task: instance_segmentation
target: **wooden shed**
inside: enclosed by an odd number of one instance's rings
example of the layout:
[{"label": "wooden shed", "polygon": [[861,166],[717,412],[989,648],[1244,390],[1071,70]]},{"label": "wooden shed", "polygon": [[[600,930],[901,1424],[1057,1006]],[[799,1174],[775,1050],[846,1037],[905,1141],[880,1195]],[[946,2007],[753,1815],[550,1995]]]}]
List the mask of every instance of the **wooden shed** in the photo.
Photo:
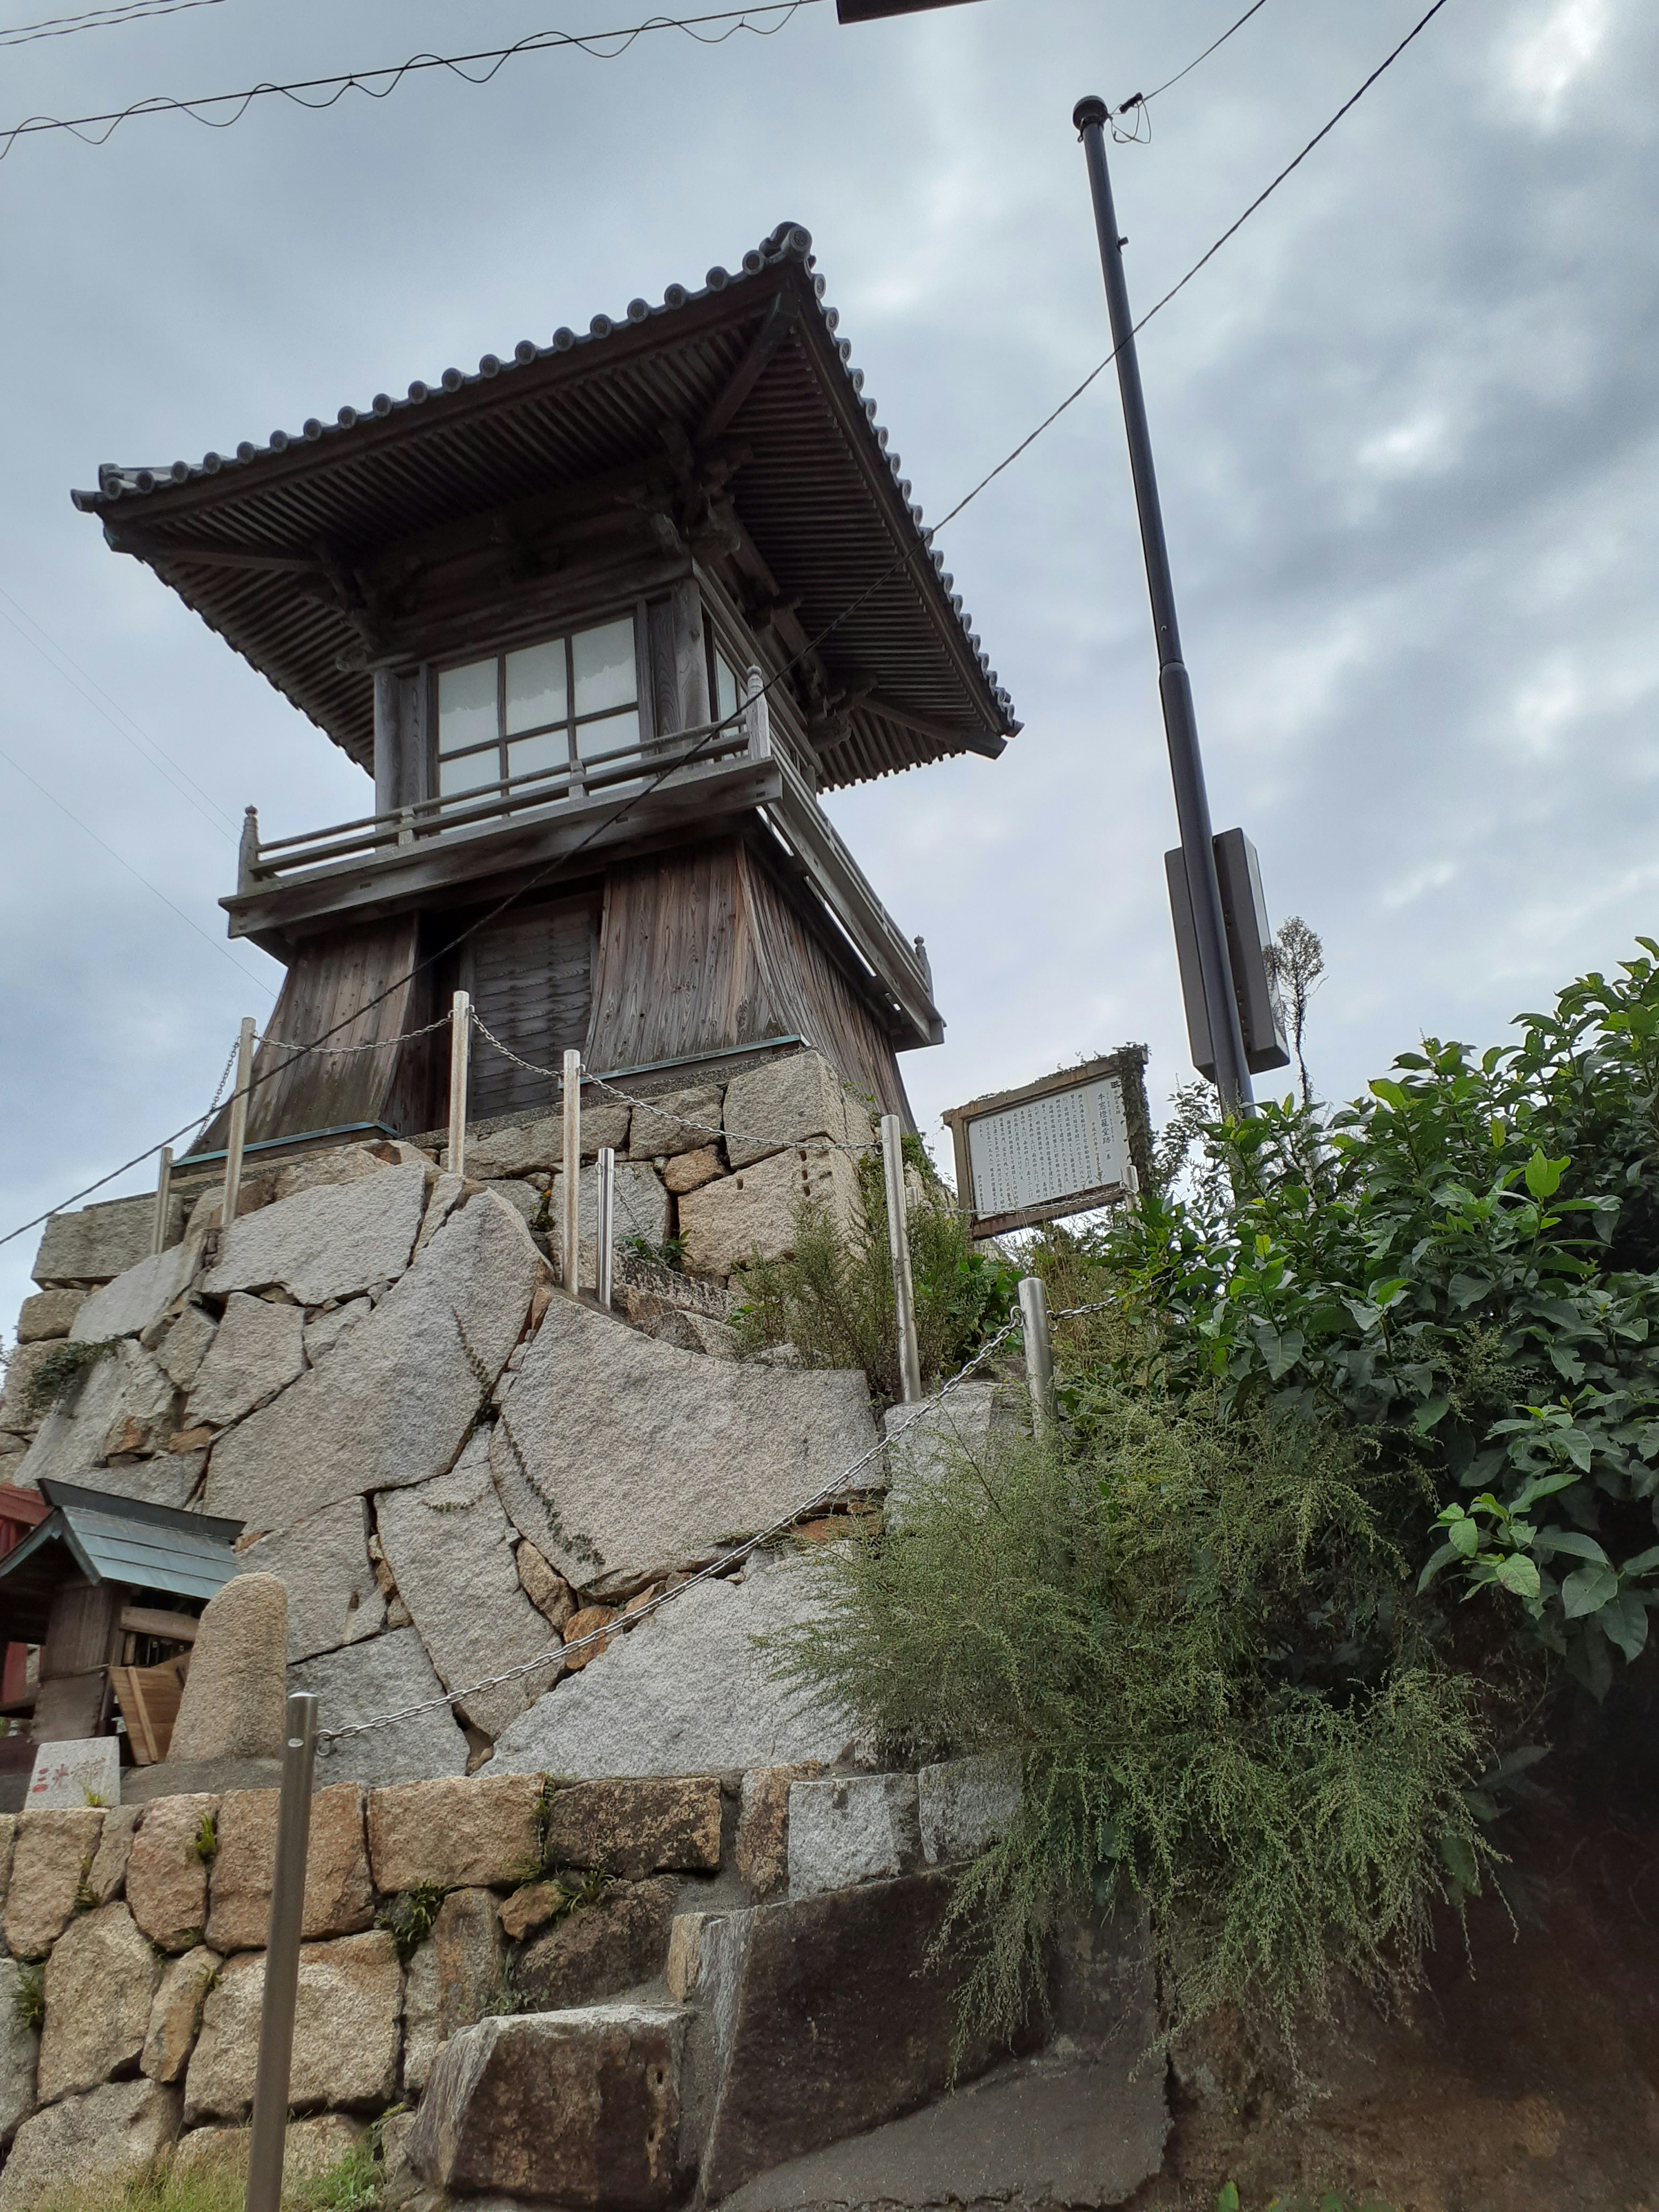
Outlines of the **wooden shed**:
[{"label": "wooden shed", "polygon": [[[269,837],[250,810],[229,924],[289,965],[270,1035],[303,1043],[343,1020],[340,1053],[304,1058],[263,1046],[247,1133],[252,1145],[356,1133],[416,1133],[443,1121],[447,1040],[419,1036],[463,987],[507,1054],[548,1069],[573,1045],[599,1074],[684,1070],[775,1040],[816,1046],[856,1089],[908,1115],[896,1055],[942,1038],[926,950],[888,915],[820,803],[823,793],[964,753],[995,759],[1018,726],[839,332],[805,229],[786,223],[732,270],[479,362],[228,453],[153,469],[106,466],[76,504],[101,520],[110,545],[143,562],[374,778],[373,803],[353,822]],[[481,1042],[475,1050],[471,1112],[479,1120],[546,1100],[547,1082]]]}]

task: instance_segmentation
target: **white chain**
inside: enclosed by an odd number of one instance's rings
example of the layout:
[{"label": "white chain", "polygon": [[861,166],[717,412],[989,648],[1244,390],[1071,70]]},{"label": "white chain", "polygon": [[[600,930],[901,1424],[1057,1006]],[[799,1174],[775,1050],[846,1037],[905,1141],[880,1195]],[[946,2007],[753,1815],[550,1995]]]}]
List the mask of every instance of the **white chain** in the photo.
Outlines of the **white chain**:
[{"label": "white chain", "polygon": [[[723,1576],[760,1547],[787,1532],[808,1515],[850,1486],[852,1478],[872,1459],[889,1448],[963,1382],[1023,1326],[1019,1319],[1012,1319],[991,1338],[927,1401],[918,1405],[890,1435],[878,1439],[845,1469],[781,1518],[674,1585],[634,1608],[626,1618],[629,1628],[700,1583]],[[556,1661],[623,1632],[615,1618],[601,1627],[477,1683],[372,1719],[319,1732],[319,1747],[441,1710],[525,1676],[542,1671]],[[1113,1301],[1100,1301],[1055,1313],[1051,1322],[1105,1310]]]}]

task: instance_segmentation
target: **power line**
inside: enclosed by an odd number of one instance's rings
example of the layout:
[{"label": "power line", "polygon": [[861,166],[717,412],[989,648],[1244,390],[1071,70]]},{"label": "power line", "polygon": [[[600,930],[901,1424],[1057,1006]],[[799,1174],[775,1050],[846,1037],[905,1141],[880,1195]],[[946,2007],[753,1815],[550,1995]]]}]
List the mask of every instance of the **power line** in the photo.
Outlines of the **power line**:
[{"label": "power line", "polygon": [[1115,112],[1121,114],[1137,106],[1143,106],[1159,96],[1194,70],[1229,40],[1266,4],[1266,0],[1253,0],[1253,4],[1209,46],[1182,69],[1147,94],[1136,93],[1122,102]]},{"label": "power line", "polygon": [[[0,596],[46,642],[45,647],[1,608],[0,617],[113,728],[117,733],[219,833],[235,843],[240,827],[188,774],[77,662],[5,588],[0,586]],[[106,708],[74,678],[77,674],[107,702]],[[68,670],[57,665],[53,653],[68,665]],[[150,758],[151,751],[160,756],[160,760]]]},{"label": "power line", "polygon": [[[309,1042],[312,1048],[321,1045],[413,981],[416,977],[576,860],[599,836],[646,798],[670,775],[690,764],[752,703],[752,700],[712,728],[600,821],[568,853],[557,857],[446,945],[431,953],[346,1018]],[[1240,229],[1378,80],[1447,3],[1435,0],[1434,4],[1312,138],[1173,286],[1137,319],[1131,335],[1138,335]],[[1085,393],[1116,358],[1115,348],[1048,416],[926,533],[929,544],[1009,468]],[[909,554],[902,554],[762,687],[759,697],[770,692],[888,581],[909,566]],[[185,1133],[181,1128],[49,1211],[62,1211],[123,1175]],[[0,1237],[0,1247],[46,1220],[50,1213],[42,1213]],[[248,1095],[278,1072],[274,1068],[251,1079]]]},{"label": "power line", "polygon": [[[742,30],[761,37],[775,36],[802,8],[821,3],[821,0],[757,0],[757,4],[682,19],[658,16],[625,28],[573,34],[553,30],[533,33],[506,47],[443,57],[422,52],[402,64],[284,83],[263,82],[243,91],[181,100],[162,95],[148,98],[116,111],[67,118],[33,117],[0,133],[0,159],[3,159],[21,136],[66,130],[89,144],[104,145],[122,121],[142,115],[178,112],[212,129],[228,129],[240,119],[255,100],[280,95],[309,109],[327,109],[354,89],[376,100],[385,100],[410,74],[442,69],[477,87],[489,83],[509,59],[529,53],[573,48],[599,60],[619,59],[639,39],[650,33],[676,29],[703,45],[720,45]],[[703,26],[726,24],[719,36],[702,36]],[[765,27],[750,18],[772,15],[782,19]],[[204,110],[233,109],[220,121]],[[471,65],[485,64],[482,74],[473,74]]]},{"label": "power line", "polygon": [[221,941],[209,935],[199,925],[112,846],[9,753],[0,748],[0,757],[71,821],[199,936],[235,967],[241,975],[268,991],[271,987],[240,963]]},{"label": "power line", "polygon": [[200,7],[222,4],[222,0],[131,0],[130,5],[94,9],[79,15],[45,20],[38,23],[0,28],[0,46],[15,46],[40,40],[59,38],[100,28],[113,27]]}]

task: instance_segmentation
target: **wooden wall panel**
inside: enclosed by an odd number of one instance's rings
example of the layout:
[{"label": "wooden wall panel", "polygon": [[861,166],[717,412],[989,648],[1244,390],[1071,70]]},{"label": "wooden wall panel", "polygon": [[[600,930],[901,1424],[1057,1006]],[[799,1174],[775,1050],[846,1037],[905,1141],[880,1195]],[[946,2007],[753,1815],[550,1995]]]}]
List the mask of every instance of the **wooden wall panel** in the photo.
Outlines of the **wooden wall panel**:
[{"label": "wooden wall panel", "polygon": [[[516,909],[481,930],[465,947],[466,981],[480,1021],[514,1054],[544,1069],[557,1069],[564,1049],[584,1046],[592,1008],[595,916],[592,900],[585,898]],[[469,1117],[477,1121],[532,1108],[551,1111],[554,1094],[549,1079],[519,1067],[495,1050],[484,1037],[474,1036]]]}]

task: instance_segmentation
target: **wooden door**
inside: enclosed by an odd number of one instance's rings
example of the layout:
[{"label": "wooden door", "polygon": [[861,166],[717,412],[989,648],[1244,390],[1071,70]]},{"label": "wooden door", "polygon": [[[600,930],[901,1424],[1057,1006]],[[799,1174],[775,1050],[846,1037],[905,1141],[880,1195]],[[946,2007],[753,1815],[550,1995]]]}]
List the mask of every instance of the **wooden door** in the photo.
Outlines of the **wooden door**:
[{"label": "wooden door", "polygon": [[[478,1019],[510,1052],[539,1069],[557,1070],[564,1049],[585,1047],[592,1004],[593,955],[597,919],[593,901],[585,897],[510,912],[470,940],[467,983]],[[469,1119],[477,1121],[523,1110],[552,1111],[554,1091],[548,1077],[518,1067],[477,1035],[472,1049]]]}]

